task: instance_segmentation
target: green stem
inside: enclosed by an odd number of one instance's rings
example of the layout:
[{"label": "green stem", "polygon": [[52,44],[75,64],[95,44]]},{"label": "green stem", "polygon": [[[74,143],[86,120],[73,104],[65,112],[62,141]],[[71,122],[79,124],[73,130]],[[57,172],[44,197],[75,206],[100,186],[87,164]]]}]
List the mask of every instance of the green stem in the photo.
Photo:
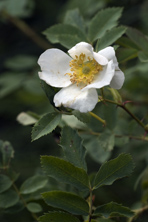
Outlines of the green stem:
[{"label": "green stem", "polygon": [[102,88],[100,89],[101,93],[102,99],[104,99],[104,88]]},{"label": "green stem", "polygon": [[[140,137],[135,136],[123,135],[119,135],[115,134],[114,136],[117,138],[129,137],[128,138],[130,139],[144,141],[148,141],[148,137],[142,137],[144,136]],[[97,132],[91,131],[79,131],[80,134],[86,134],[99,136],[102,134]]]},{"label": "green stem", "polygon": [[[26,202],[19,191],[16,185],[14,184],[16,183],[13,183],[13,187],[22,201],[26,209],[27,207],[27,203]],[[30,212],[33,218],[37,221],[38,218],[35,213]]]},{"label": "green stem", "polygon": [[45,50],[52,47],[51,46],[51,45],[43,39],[31,28],[23,21],[16,17],[9,15],[6,11],[2,11],[1,14],[1,16],[9,21],[20,30],[26,35],[30,38],[40,47]]},{"label": "green stem", "polygon": [[136,122],[147,132],[148,132],[148,130],[144,124],[129,110],[123,103],[119,103],[108,99],[104,99],[105,102],[111,103],[116,105],[120,107],[126,111],[133,119],[135,119]]},{"label": "green stem", "polygon": [[104,124],[102,125],[106,125],[106,121],[101,118],[97,115],[92,112],[89,112],[89,114],[98,120],[102,123]]},{"label": "green stem", "polygon": [[104,97],[103,101],[108,102],[114,104],[118,106],[122,106],[122,104],[108,99],[106,99]]},{"label": "green stem", "polygon": [[92,196],[92,189],[90,189],[90,205],[89,203],[90,207],[89,214],[89,218],[88,222],[91,222],[92,212],[93,203]]},{"label": "green stem", "polygon": [[145,125],[132,113],[128,108],[127,110],[127,106],[126,108],[123,104],[123,106],[120,106],[134,119],[136,119],[134,120],[138,122],[137,123],[143,127],[145,130]]}]

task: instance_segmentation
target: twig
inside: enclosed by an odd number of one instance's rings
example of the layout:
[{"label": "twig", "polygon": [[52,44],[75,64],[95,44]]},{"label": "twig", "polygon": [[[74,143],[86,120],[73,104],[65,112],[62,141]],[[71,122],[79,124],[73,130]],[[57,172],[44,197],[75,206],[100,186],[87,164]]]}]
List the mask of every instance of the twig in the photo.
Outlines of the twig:
[{"label": "twig", "polygon": [[45,50],[52,47],[51,46],[51,45],[38,35],[30,26],[20,19],[16,17],[9,15],[6,11],[2,11],[1,14],[2,17],[6,19],[10,22],[20,30],[27,36],[33,40],[38,46]]},{"label": "twig", "polygon": [[[14,182],[13,185],[12,185],[15,190],[22,201],[25,207],[27,208],[27,203],[26,202],[19,191],[16,185],[15,184]],[[31,212],[30,212],[33,218],[37,221],[38,218],[35,213]]]},{"label": "twig", "polygon": [[136,121],[145,131],[146,132],[148,133],[148,129],[147,125],[145,126],[132,112],[126,107],[124,103],[120,103],[107,99],[102,99],[106,102],[111,103],[116,105],[122,108],[123,109]]}]

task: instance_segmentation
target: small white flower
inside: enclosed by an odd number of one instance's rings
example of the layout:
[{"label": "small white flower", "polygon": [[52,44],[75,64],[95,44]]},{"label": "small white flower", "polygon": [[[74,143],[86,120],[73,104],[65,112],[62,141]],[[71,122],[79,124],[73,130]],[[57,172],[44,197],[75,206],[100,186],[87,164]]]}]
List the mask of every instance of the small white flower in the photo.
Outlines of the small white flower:
[{"label": "small white flower", "polygon": [[98,101],[98,95],[96,89],[109,85],[113,88],[118,89],[122,87],[124,80],[124,76],[123,72],[119,69],[117,60],[115,54],[114,48],[110,46],[102,50],[97,53],[93,51],[93,47],[89,44],[85,42],[80,42],[73,47],[68,51],[69,55],[58,49],[49,49],[44,52],[39,58],[38,63],[40,65],[42,72],[39,72],[39,77],[43,80],[49,85],[56,87],[62,88],[54,97],[54,102],[56,107],[62,106],[67,107],[78,110],[81,112],[87,112],[93,110],[96,105]]}]

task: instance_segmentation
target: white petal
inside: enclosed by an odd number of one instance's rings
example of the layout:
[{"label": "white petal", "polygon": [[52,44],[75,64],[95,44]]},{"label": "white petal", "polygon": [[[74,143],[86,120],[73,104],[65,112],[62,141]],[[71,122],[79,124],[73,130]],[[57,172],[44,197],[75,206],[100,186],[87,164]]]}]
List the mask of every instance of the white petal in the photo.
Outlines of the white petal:
[{"label": "white petal", "polygon": [[101,65],[107,65],[108,61],[109,60],[105,58],[105,57],[98,53],[94,52],[93,55],[94,59]]},{"label": "white petal", "polygon": [[78,56],[82,53],[86,55],[87,57],[88,59],[88,57],[93,58],[93,47],[89,44],[85,42],[81,42],[77,44],[69,50],[68,51],[69,54],[74,60],[76,55]]},{"label": "white petal", "polygon": [[66,87],[70,85],[71,83],[69,76],[64,74],[71,72],[70,69],[69,63],[71,60],[71,59],[67,54],[62,51],[58,49],[49,49],[44,52],[44,54],[43,52],[39,58],[38,63],[40,65],[42,72],[39,72],[39,78],[43,80],[48,84],[55,87]]},{"label": "white petal", "polygon": [[109,46],[111,47],[108,47],[98,52],[100,53],[100,54],[104,56],[109,60],[113,60],[113,61],[115,68],[115,73],[112,80],[110,84],[110,87],[117,89],[120,89],[122,86],[124,82],[125,76],[124,78],[124,73],[119,69],[117,59],[115,55],[115,51],[113,47]]},{"label": "white petal", "polygon": [[118,69],[118,63],[115,55],[115,51],[113,47],[110,46],[105,48],[104,49],[99,51],[98,53],[107,58],[109,62],[110,61],[113,60],[114,64],[116,69]]},{"label": "white petal", "polygon": [[62,106],[78,110],[81,112],[87,112],[93,110],[98,101],[98,95],[96,90],[94,89],[90,89],[82,92],[82,90],[75,85],[71,85],[71,86],[61,89],[54,97],[54,102],[56,107],[58,107]]},{"label": "white petal", "polygon": [[98,53],[105,57],[110,61],[111,59],[112,61],[115,56],[115,51],[113,47],[109,46],[110,47],[107,47],[99,51]]},{"label": "white petal", "polygon": [[123,84],[125,79],[124,74],[120,69],[119,71],[115,71],[115,74],[110,84],[110,88],[111,87],[115,89],[120,89],[121,88]]},{"label": "white petal", "polygon": [[90,84],[83,88],[83,91],[87,90],[85,89],[96,88],[101,88],[107,85],[110,85],[110,83],[115,73],[115,67],[113,63],[113,61],[109,61],[111,62],[108,62],[107,66],[104,67],[102,71],[100,71],[98,75],[96,77],[94,81]]}]

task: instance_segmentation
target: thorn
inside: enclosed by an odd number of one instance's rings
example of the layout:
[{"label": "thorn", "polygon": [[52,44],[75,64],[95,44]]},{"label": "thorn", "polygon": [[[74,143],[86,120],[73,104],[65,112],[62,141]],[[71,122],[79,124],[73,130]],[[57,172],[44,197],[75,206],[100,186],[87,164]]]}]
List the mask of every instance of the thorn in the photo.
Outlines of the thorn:
[{"label": "thorn", "polygon": [[127,104],[128,103],[132,103],[132,101],[126,101],[122,103],[123,106]]},{"label": "thorn", "polygon": [[147,135],[148,133],[146,130],[144,134],[144,140]]}]

